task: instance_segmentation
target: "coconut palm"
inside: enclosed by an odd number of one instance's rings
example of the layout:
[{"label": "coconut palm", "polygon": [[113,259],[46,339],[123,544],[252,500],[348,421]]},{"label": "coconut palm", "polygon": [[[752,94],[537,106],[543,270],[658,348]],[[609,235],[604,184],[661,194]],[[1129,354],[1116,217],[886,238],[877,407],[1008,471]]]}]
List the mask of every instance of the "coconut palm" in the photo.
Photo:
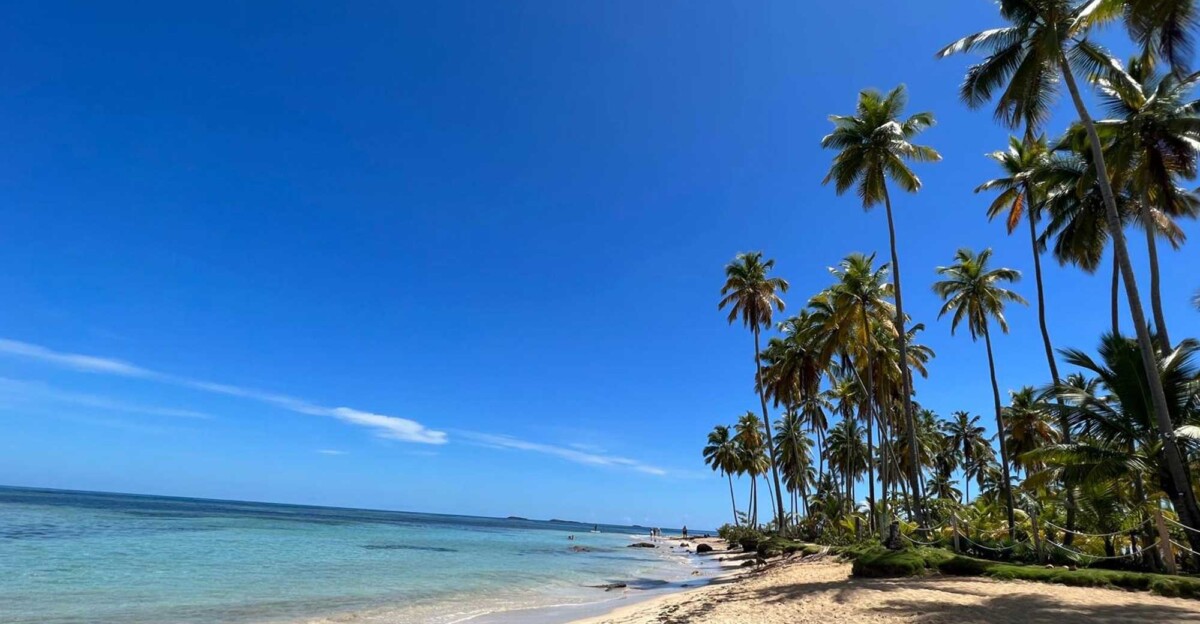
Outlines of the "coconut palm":
[{"label": "coconut palm", "polygon": [[1014,467],[1027,472],[1040,469],[1040,464],[1033,458],[1025,455],[1041,447],[1059,443],[1060,435],[1050,421],[1050,406],[1045,403],[1046,396],[1029,386],[1024,386],[1018,390],[1010,392],[1010,404],[1003,409],[1008,435],[1006,441],[1008,446],[1007,453]]},{"label": "coconut palm", "polygon": [[832,427],[829,432],[828,444],[829,462],[831,469],[841,475],[845,496],[852,509],[855,500],[854,493],[854,484],[867,470],[868,459],[864,431],[855,419],[844,419]]},{"label": "coconut palm", "polygon": [[732,475],[739,470],[740,458],[736,442],[731,438],[729,426],[717,425],[708,435],[707,444],[703,450],[703,455],[706,465],[726,476],[728,480],[734,520],[734,525],[738,524],[737,510],[732,479]]},{"label": "coconut palm", "polygon": [[[887,182],[889,178],[904,191],[915,193],[921,188],[921,182],[908,165],[908,161],[931,162],[940,160],[940,156],[934,149],[911,142],[923,131],[934,124],[932,113],[924,112],[900,119],[908,97],[903,86],[899,86],[885,95],[873,89],[860,92],[855,115],[831,116],[835,129],[822,139],[822,147],[839,150],[823,183],[835,182],[836,193],[840,195],[855,187],[864,208],[868,210],[882,202],[887,214],[895,304],[895,325],[898,335],[901,362],[907,362],[907,337],[893,212]],[[910,432],[914,430],[911,397],[912,384],[907,368],[902,366],[904,415]],[[912,511],[921,516],[919,477],[914,469],[908,475],[914,503]],[[916,453],[916,444],[911,444],[911,452]],[[910,462],[915,466],[917,462],[914,454]]]},{"label": "coconut palm", "polygon": [[1007,302],[1026,303],[1020,295],[999,285],[1019,281],[1020,271],[1004,268],[990,269],[991,248],[976,254],[965,247],[956,253],[954,264],[937,268],[937,273],[945,278],[935,283],[932,290],[945,301],[939,312],[939,318],[952,312],[951,333],[965,320],[972,341],[982,336],[985,342],[991,380],[1001,457],[1004,493],[1008,508],[1009,535],[1015,538],[1015,520],[1005,427],[1002,413],[990,332],[990,321],[994,319],[1003,333],[1008,333],[1008,325],[1003,313]]},{"label": "coconut palm", "polygon": [[[1141,370],[1139,347],[1135,342],[1109,334],[1102,339],[1098,360],[1079,350],[1063,351],[1066,362],[1096,376],[1097,383],[1064,383],[1054,390],[1064,399],[1077,440],[1074,444],[1051,446],[1030,454],[1037,460],[1059,468],[1068,482],[1079,483],[1096,480],[1133,480],[1136,486],[1141,474],[1151,475],[1170,499],[1178,514],[1183,505],[1181,493],[1174,491],[1162,439],[1158,434],[1152,405],[1147,400],[1150,385]],[[1172,420],[1172,430],[1186,436],[1195,434],[1193,426],[1200,425],[1200,372],[1193,361],[1200,352],[1200,344],[1193,340],[1184,340],[1170,353],[1160,355],[1157,371],[1160,382],[1167,390]],[[1200,535],[1185,530],[1193,550],[1200,551]]]},{"label": "coconut palm", "polygon": [[809,485],[815,480],[811,465],[812,441],[804,431],[804,421],[797,411],[787,411],[779,423],[774,443],[780,455],[785,488],[793,494],[793,515],[795,511],[795,503],[797,498],[802,501],[806,514]]},{"label": "coconut palm", "polygon": [[753,527],[758,527],[758,498],[757,483],[758,477],[766,473],[769,465],[765,452],[765,441],[762,431],[762,423],[754,412],[748,411],[740,416],[734,427],[735,434],[733,438],[737,446],[739,474],[747,474],[751,481],[749,516]]},{"label": "coconut palm", "polygon": [[1161,350],[1168,351],[1171,347],[1162,306],[1157,238],[1161,235],[1176,249],[1181,244],[1184,234],[1172,220],[1181,217],[1195,217],[1199,208],[1195,196],[1179,187],[1177,179],[1195,180],[1197,172],[1197,153],[1200,148],[1200,101],[1188,100],[1188,94],[1200,80],[1200,74],[1193,74],[1180,79],[1173,74],[1161,75],[1153,71],[1152,64],[1133,58],[1126,69],[1116,62],[1111,63],[1105,75],[1096,80],[1102,105],[1112,117],[1096,122],[1097,128],[1106,146],[1106,157],[1130,186],[1140,205],[1138,220],[1145,233],[1149,258],[1151,305]]},{"label": "coconut palm", "polygon": [[729,308],[728,322],[732,324],[740,318],[745,326],[751,330],[754,339],[755,359],[755,382],[760,399],[767,451],[770,459],[770,469],[774,486],[777,513],[782,531],[785,527],[784,508],[772,431],[767,406],[766,390],[763,382],[760,337],[761,330],[772,326],[773,310],[784,310],[784,303],[779,294],[788,291],[788,282],[781,278],[768,276],[775,263],[773,259],[764,261],[760,252],[740,253],[725,269],[726,281],[721,290],[722,298],[718,304],[719,309]]},{"label": "coconut palm", "polygon": [[[1156,351],[1141,302],[1141,297],[1123,233],[1121,216],[1098,130],[1083,100],[1074,73],[1078,69],[1091,76],[1112,65],[1108,55],[1086,37],[1092,26],[1126,15],[1128,29],[1143,42],[1158,41],[1157,49],[1178,64],[1183,58],[1178,47],[1182,40],[1165,30],[1187,22],[1191,4],[1176,0],[1156,5],[1156,0],[1130,0],[1123,2],[1100,0],[999,0],[1000,15],[1009,25],[964,37],[939,51],[939,57],[980,49],[991,52],[984,61],[970,68],[961,89],[962,98],[970,107],[982,106],[998,89],[996,116],[1012,128],[1025,123],[1027,132],[1041,127],[1048,118],[1061,75],[1085,132],[1115,257],[1123,281],[1141,355],[1142,367],[1149,384],[1158,435],[1162,438],[1173,489],[1181,494],[1184,505],[1181,515],[1189,527],[1200,529],[1200,510],[1182,456],[1174,441],[1167,398],[1158,377]],[[1159,7],[1187,4],[1189,12],[1173,15]]]},{"label": "coconut palm", "polygon": [[[894,315],[894,309],[889,300],[894,290],[888,280],[888,267],[874,268],[874,256],[856,253],[848,256],[835,268],[829,269],[836,282],[826,291],[827,298],[840,327],[845,329],[840,334],[844,351],[851,353],[859,368],[865,367],[865,374],[861,375],[864,386],[862,417],[866,424],[868,456],[872,458],[868,465],[869,500],[871,525],[876,528],[875,464],[874,425],[878,418],[874,409],[876,403],[874,347],[875,328],[881,324],[891,327],[888,319]],[[887,448],[881,439],[881,450]],[[886,455],[881,463],[887,464]]]},{"label": "coconut palm", "polygon": [[980,417],[965,411],[955,411],[950,420],[942,422],[940,426],[950,446],[958,451],[958,462],[962,466],[965,477],[964,481],[965,493],[963,500],[964,505],[969,498],[970,479],[977,478],[977,470],[980,464],[980,455],[987,455],[986,451],[981,454],[980,449],[985,447],[990,450],[985,434],[985,430],[979,423]]}]

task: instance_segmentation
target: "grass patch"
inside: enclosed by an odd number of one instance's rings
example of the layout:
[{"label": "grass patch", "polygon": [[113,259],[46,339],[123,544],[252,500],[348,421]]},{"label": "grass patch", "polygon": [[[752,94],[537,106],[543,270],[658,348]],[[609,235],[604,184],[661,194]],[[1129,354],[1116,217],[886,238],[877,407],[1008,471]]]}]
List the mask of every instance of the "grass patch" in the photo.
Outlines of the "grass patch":
[{"label": "grass patch", "polygon": [[755,549],[758,555],[767,558],[775,557],[788,554],[799,553],[803,555],[814,554],[820,551],[819,546],[802,542],[779,537],[774,537],[758,542]]},{"label": "grass patch", "polygon": [[935,569],[943,562],[953,558],[952,554],[940,549],[923,548],[892,551],[879,546],[864,549],[848,549],[843,554],[853,559],[852,574],[857,577],[872,578],[916,576],[923,575],[928,569]]},{"label": "grass patch", "polygon": [[937,569],[945,574],[963,576],[985,576],[1001,580],[1019,580],[1060,584],[1079,587],[1098,587],[1145,591],[1150,591],[1164,596],[1200,599],[1200,579],[1149,573],[1095,569],[1078,569],[1073,571],[1062,567],[1050,568],[986,561],[963,556],[954,556],[937,565]]}]

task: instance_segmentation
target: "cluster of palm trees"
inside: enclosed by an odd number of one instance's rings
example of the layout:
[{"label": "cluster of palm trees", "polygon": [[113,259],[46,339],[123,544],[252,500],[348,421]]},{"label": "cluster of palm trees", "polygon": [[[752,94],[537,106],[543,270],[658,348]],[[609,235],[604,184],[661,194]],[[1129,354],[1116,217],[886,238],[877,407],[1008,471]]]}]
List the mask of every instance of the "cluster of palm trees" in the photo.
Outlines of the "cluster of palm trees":
[{"label": "cluster of palm trees", "polygon": [[[775,324],[773,314],[783,312],[788,282],[771,274],[775,263],[758,253],[741,253],[726,267],[720,307],[749,328],[754,339],[755,383],[762,413],[742,416],[734,429],[717,427],[704,454],[713,469],[731,475],[751,475],[751,523],[757,525],[757,477],[769,474],[777,529],[841,530],[852,516],[881,531],[898,511],[917,524],[932,524],[948,504],[1001,510],[1006,532],[1014,540],[1031,506],[1065,526],[1061,541],[1069,546],[1076,529],[1119,530],[1167,502],[1193,549],[1199,548],[1200,523],[1193,471],[1200,470],[1200,374],[1191,361],[1199,347],[1193,339],[1172,342],[1162,301],[1159,243],[1177,248],[1185,242],[1178,220],[1200,216],[1200,199],[1185,186],[1197,177],[1200,154],[1200,100],[1191,99],[1200,77],[1185,67],[1200,11],[1191,0],[998,0],[1002,26],[962,38],[938,52],[939,57],[982,50],[984,59],[967,70],[960,97],[972,109],[994,101],[996,120],[1022,133],[991,156],[1003,173],[976,190],[996,194],[986,211],[989,218],[1003,217],[1010,234],[1025,226],[1034,263],[1037,311],[1049,376],[1038,385],[1012,391],[1006,405],[996,379],[993,339],[1009,331],[1004,308],[1027,302],[1009,287],[1020,279],[1019,271],[992,266],[992,251],[959,250],[949,265],[937,268],[933,292],[945,302],[938,316],[983,344],[989,366],[996,434],[988,438],[978,416],[961,411],[944,421],[914,401],[912,379],[935,354],[915,341],[924,327],[905,314],[891,190],[917,193],[922,185],[910,164],[937,162],[940,154],[916,140],[935,120],[930,112],[905,115],[905,88],[860,93],[854,114],[831,116],[834,128],[821,145],[837,152],[825,181],[839,194],[854,191],[866,209],[884,205],[889,235],[889,262],[879,263],[873,254],[851,254],[831,270],[832,284],[811,297],[800,313]],[[1095,272],[1111,253],[1113,277],[1111,332],[1102,338],[1097,359],[1077,350],[1062,350],[1063,361],[1079,371],[1062,377],[1049,330],[1041,260],[1047,250],[1057,262]],[[1095,26],[1119,20],[1143,52],[1125,64],[1118,61],[1089,36]],[[1130,228],[1143,232],[1148,262],[1150,319],[1145,313],[1125,234]],[[1060,138],[1046,137],[1053,101],[1064,84],[1077,114]],[[1133,336],[1121,336],[1118,290],[1124,287]],[[1106,116],[1094,119],[1080,92],[1093,87]],[[865,505],[856,505],[855,485],[866,483]],[[772,427],[769,405],[783,414]]]}]

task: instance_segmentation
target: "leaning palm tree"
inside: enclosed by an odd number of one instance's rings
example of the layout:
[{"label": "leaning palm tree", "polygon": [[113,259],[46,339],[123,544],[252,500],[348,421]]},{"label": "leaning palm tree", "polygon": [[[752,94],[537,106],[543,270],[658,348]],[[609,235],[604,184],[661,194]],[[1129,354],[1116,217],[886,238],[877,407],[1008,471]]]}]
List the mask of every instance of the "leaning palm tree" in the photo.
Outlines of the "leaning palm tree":
[{"label": "leaning palm tree", "polygon": [[718,425],[708,435],[707,445],[703,448],[703,456],[706,464],[728,478],[731,501],[735,526],[739,524],[732,480],[732,474],[738,471],[740,459],[736,442],[731,438],[729,426]]},{"label": "leaning palm tree", "polygon": [[718,309],[731,308],[727,320],[731,325],[740,317],[744,325],[751,330],[754,339],[755,359],[755,384],[759,394],[765,431],[765,439],[769,457],[780,531],[785,529],[784,507],[772,430],[767,408],[766,387],[763,378],[760,338],[761,329],[771,327],[774,310],[782,311],[785,305],[779,294],[788,291],[788,282],[781,278],[768,276],[775,263],[773,259],[764,261],[761,252],[740,253],[725,269],[726,281],[721,290],[722,298],[718,305]]},{"label": "leaning palm tree", "polygon": [[1197,174],[1197,158],[1200,151],[1200,101],[1189,100],[1188,95],[1200,80],[1200,74],[1192,74],[1181,80],[1172,74],[1160,75],[1153,71],[1153,64],[1134,58],[1126,68],[1115,62],[1111,63],[1105,75],[1096,80],[1102,104],[1112,117],[1096,123],[1106,146],[1106,155],[1116,171],[1122,172],[1139,203],[1138,219],[1145,234],[1149,259],[1151,304],[1160,351],[1169,351],[1171,346],[1162,305],[1157,239],[1160,235],[1177,249],[1184,234],[1172,220],[1181,217],[1195,218],[1198,208],[1194,195],[1176,184],[1179,179],[1193,180]]},{"label": "leaning palm tree", "polygon": [[[921,188],[921,182],[908,165],[908,161],[933,162],[941,159],[936,149],[911,142],[924,130],[934,124],[933,113],[923,112],[901,119],[907,97],[904,86],[899,86],[885,95],[875,90],[864,90],[859,95],[855,115],[831,115],[835,130],[822,139],[822,147],[839,150],[823,183],[833,182],[838,195],[855,187],[865,210],[881,203],[886,207],[895,302],[895,326],[898,334],[900,361],[907,362],[907,337],[901,285],[901,274],[896,241],[893,212],[887,183],[888,177],[904,191],[915,193]],[[909,459],[913,468],[908,475],[913,497],[912,512],[917,518],[923,518],[916,458],[917,444],[913,442],[909,448],[914,455]],[[902,391],[905,421],[909,432],[915,431],[914,415],[911,403],[912,383],[907,367],[902,366]]]},{"label": "leaning palm tree", "polygon": [[[1028,130],[1039,128],[1049,117],[1060,75],[1086,133],[1114,253],[1123,281],[1141,355],[1143,372],[1148,377],[1158,434],[1162,439],[1172,482],[1170,487],[1183,497],[1185,524],[1200,530],[1200,508],[1172,429],[1167,398],[1156,373],[1157,357],[1123,232],[1121,218],[1098,130],[1086,106],[1073,73],[1079,69],[1091,76],[1112,65],[1109,56],[1086,37],[1092,26],[1124,16],[1133,35],[1177,64],[1185,56],[1178,53],[1180,40],[1166,30],[1195,17],[1187,0],[1128,0],[1124,2],[1106,0],[999,0],[1000,15],[1009,25],[964,37],[939,51],[941,57],[982,48],[990,53],[985,60],[969,69],[960,93],[969,106],[977,107],[990,100],[998,89],[996,117],[1013,128],[1025,122]],[[1161,10],[1163,6],[1188,7],[1188,11],[1175,14]]]},{"label": "leaning palm tree", "polygon": [[937,268],[937,273],[945,278],[935,283],[932,290],[945,301],[939,312],[939,318],[952,312],[951,333],[965,320],[972,341],[982,336],[985,342],[990,374],[1001,457],[1004,495],[1006,499],[1010,537],[1015,537],[1015,522],[1013,496],[1005,430],[990,333],[990,322],[993,318],[1003,333],[1008,333],[1008,325],[1003,313],[1007,302],[1026,303],[1020,295],[1001,286],[1005,282],[1014,282],[1020,279],[1020,271],[1004,268],[991,269],[988,264],[993,252],[988,248],[977,254],[964,248],[956,253],[954,264]]}]

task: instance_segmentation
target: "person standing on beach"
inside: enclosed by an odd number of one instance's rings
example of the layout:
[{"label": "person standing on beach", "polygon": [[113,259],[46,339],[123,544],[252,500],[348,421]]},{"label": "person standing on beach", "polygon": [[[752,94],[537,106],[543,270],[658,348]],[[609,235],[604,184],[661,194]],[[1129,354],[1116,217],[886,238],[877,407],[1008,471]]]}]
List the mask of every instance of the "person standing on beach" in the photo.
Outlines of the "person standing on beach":
[{"label": "person standing on beach", "polygon": [[688,533],[686,525],[684,525],[681,530],[682,535],[683,539],[688,537]]}]

